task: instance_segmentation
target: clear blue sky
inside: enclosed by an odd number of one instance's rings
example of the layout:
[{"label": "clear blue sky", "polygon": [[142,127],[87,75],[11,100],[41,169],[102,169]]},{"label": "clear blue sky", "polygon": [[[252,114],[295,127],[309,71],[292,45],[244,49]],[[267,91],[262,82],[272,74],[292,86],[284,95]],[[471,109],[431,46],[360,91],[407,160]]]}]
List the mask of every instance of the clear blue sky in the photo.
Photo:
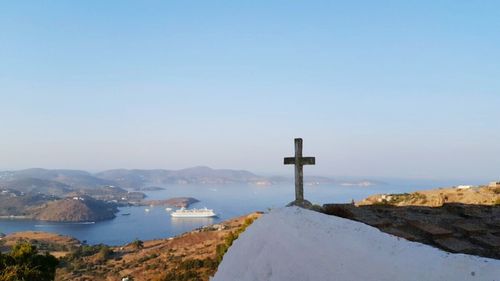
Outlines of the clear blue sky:
[{"label": "clear blue sky", "polygon": [[17,169],[35,167],[99,170],[111,168],[161,168],[174,169],[203,164],[218,168],[240,168],[262,173],[291,173],[291,167],[282,166],[282,157],[293,155],[293,137],[304,137],[304,153],[317,157],[317,166],[306,168],[306,173],[339,176],[391,176],[395,177],[493,179],[500,178],[500,1],[124,1],[115,1],[1,1],[0,7],[0,169]]}]

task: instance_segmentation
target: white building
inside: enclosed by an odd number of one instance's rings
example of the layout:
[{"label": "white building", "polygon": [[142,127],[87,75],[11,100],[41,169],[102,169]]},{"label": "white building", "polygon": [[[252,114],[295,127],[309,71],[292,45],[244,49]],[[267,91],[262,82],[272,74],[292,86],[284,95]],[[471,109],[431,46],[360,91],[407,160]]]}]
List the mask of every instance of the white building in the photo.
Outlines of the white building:
[{"label": "white building", "polygon": [[491,187],[500,187],[500,181],[495,181],[493,182],[492,182],[488,185]]}]

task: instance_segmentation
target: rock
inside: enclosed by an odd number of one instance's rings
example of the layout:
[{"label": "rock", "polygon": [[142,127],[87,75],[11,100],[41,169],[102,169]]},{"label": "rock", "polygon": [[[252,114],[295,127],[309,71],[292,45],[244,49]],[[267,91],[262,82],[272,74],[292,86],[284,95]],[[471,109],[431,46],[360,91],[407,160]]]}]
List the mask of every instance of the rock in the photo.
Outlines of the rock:
[{"label": "rock", "polygon": [[467,241],[462,240],[453,237],[449,237],[445,238],[437,238],[433,241],[443,248],[451,252],[458,253],[462,252],[470,253],[479,252],[480,250],[478,247]]},{"label": "rock", "polygon": [[413,221],[408,221],[408,224],[413,227],[422,232],[426,235],[430,235],[432,237],[439,237],[448,236],[454,233],[450,230],[444,228],[437,225],[426,223],[419,221],[411,220]]},{"label": "rock", "polygon": [[475,236],[471,237],[472,240],[477,243],[485,247],[493,249],[500,249],[500,237],[494,235],[488,234],[483,234],[485,235]]},{"label": "rock", "polygon": [[306,209],[312,209],[313,205],[312,203],[307,200],[296,200],[292,202],[290,202],[287,206],[287,207],[294,206],[300,207]]},{"label": "rock", "polygon": [[455,227],[464,232],[468,234],[481,233],[485,233],[488,231],[486,227],[480,224],[471,222],[456,222],[454,225]]},{"label": "rock", "polygon": [[323,212],[326,214],[333,215],[344,218],[353,219],[354,219],[354,214],[348,208],[348,207],[353,205],[343,204],[326,204],[324,205],[323,206]]}]

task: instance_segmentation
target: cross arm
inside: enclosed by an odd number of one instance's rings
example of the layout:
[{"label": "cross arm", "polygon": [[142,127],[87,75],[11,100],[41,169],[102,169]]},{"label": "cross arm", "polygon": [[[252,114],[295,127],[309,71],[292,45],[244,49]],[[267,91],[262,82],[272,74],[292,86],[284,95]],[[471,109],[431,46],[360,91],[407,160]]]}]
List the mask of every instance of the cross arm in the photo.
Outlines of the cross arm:
[{"label": "cross arm", "polygon": [[[301,157],[300,159],[299,157],[299,162],[298,164],[303,165],[315,165],[315,157]],[[284,164],[286,165],[293,164],[297,164],[296,161],[296,158],[294,157],[287,157],[285,158],[284,159]]]},{"label": "cross arm", "polygon": [[315,157],[303,157],[299,160],[301,160],[301,164],[304,165],[315,165]]}]

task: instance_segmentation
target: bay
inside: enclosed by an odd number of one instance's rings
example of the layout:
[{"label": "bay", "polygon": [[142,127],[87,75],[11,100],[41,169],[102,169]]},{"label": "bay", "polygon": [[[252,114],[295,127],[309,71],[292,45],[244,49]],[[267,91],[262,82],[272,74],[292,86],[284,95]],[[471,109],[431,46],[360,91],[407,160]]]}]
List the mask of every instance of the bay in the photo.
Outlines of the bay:
[{"label": "bay", "polygon": [[[219,222],[256,211],[263,211],[284,206],[294,200],[294,189],[293,184],[285,184],[265,186],[260,186],[244,184],[227,184],[223,185],[174,185],[164,186],[165,190],[145,192],[149,199],[165,199],[175,197],[194,197],[201,201],[195,204],[190,208],[199,208],[206,207],[212,209],[219,215],[215,218],[172,218],[165,208],[160,206],[147,207],[150,211],[146,212],[144,207],[121,207],[116,219],[92,223],[60,223],[23,220],[0,220],[0,232],[7,233],[22,231],[41,231],[52,232],[71,236],[91,244],[123,245],[136,239],[145,240],[173,237],[194,229]],[[305,186],[305,197],[315,204],[334,203],[347,203],[353,200],[359,200],[373,194],[384,193],[400,193],[460,184],[460,181],[425,181],[391,180],[390,182],[365,187],[328,184]]]}]

